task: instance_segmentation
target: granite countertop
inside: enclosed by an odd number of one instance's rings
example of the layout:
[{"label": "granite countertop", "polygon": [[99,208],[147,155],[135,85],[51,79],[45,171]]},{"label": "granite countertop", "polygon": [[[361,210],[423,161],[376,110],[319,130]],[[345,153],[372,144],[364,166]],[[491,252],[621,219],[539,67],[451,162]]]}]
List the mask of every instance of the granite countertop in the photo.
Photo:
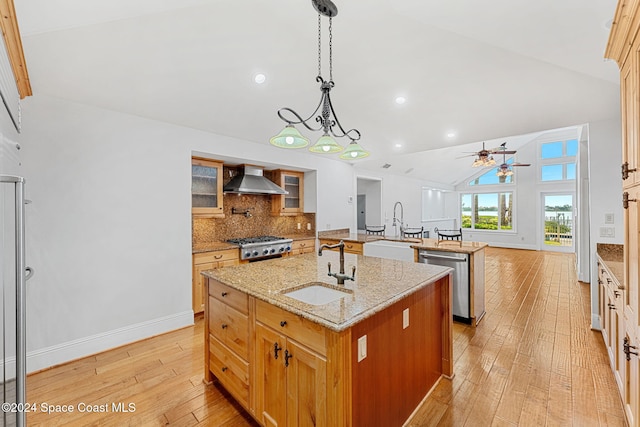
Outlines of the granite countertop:
[{"label": "granite countertop", "polygon": [[345,253],[345,271],[350,273],[353,265],[357,268],[355,281],[347,281],[344,286],[348,292],[347,296],[324,305],[310,305],[284,295],[282,291],[291,290],[311,282],[325,282],[341,288],[333,277],[327,277],[327,263],[331,262],[333,271],[339,270],[339,253],[334,251],[325,251],[321,257],[313,253],[244,264],[206,271],[201,274],[241,291],[336,331],[341,331],[378,312],[420,289],[447,275],[452,269],[445,267],[350,254]]},{"label": "granite countertop", "polygon": [[411,246],[411,248],[417,249],[434,250],[446,252],[451,252],[472,254],[485,248],[490,245],[482,242],[447,240],[442,240],[427,238],[423,238],[421,242]]},{"label": "granite countertop", "polygon": [[418,249],[439,250],[439,251],[471,254],[487,247],[488,243],[479,242],[442,240],[427,238],[397,238],[389,236],[371,235],[356,233],[337,233],[335,234],[322,234],[318,239],[323,239],[342,240],[346,242],[351,242],[366,243],[384,240],[391,241],[414,243],[410,248]]},{"label": "granite countertop", "polygon": [[597,253],[605,267],[610,273],[618,281],[620,285],[624,285],[624,262],[623,257],[624,253],[624,249],[623,245],[617,244],[605,244],[597,243]]}]

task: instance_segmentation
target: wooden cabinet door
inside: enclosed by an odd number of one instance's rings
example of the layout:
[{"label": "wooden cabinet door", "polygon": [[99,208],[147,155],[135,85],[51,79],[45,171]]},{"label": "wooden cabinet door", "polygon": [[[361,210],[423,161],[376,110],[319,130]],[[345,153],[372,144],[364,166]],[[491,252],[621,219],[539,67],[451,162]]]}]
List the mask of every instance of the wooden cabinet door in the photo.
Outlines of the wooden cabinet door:
[{"label": "wooden cabinet door", "polygon": [[194,314],[203,312],[205,307],[205,282],[206,278],[200,273],[217,267],[217,263],[206,263],[204,264],[195,264],[193,267],[192,299],[192,307]]},{"label": "wooden cabinet door", "polygon": [[287,401],[286,390],[286,374],[284,366],[284,353],[286,342],[285,337],[260,323],[256,323],[256,378],[255,382],[256,392],[256,415],[266,427],[286,427],[286,405]]},{"label": "wooden cabinet door", "polygon": [[192,160],[192,215],[200,217],[224,217],[223,206],[223,164],[212,160],[194,157]]},{"label": "wooden cabinet door", "polygon": [[[640,413],[640,360],[638,355],[630,354],[628,361],[625,353],[623,360],[625,364],[625,391],[622,395],[623,399],[623,406],[630,426],[638,425]],[[637,332],[633,327],[627,327],[625,336],[631,346],[635,346],[636,348],[631,348],[632,352],[639,353],[640,343],[638,339]]]},{"label": "wooden cabinet door", "polygon": [[624,252],[624,290],[623,294],[624,302],[624,316],[626,321],[632,323],[636,328],[640,327],[638,316],[640,308],[638,297],[639,276],[640,268],[638,257],[640,248],[639,245],[640,219],[638,206],[640,203],[640,185],[636,187],[624,190],[628,192],[630,200],[636,199],[636,201],[628,203],[628,208],[624,210],[625,235]]},{"label": "wooden cabinet door", "polygon": [[326,360],[320,356],[288,339],[286,350],[288,358],[288,364],[286,368],[287,382],[287,427],[322,427],[327,425],[326,400]]},{"label": "wooden cabinet door", "polygon": [[277,184],[286,190],[289,193],[285,195],[276,195],[272,196],[272,215],[289,216],[297,215],[304,212],[303,202],[304,198],[304,173],[284,170],[276,170],[274,173],[274,179]]}]

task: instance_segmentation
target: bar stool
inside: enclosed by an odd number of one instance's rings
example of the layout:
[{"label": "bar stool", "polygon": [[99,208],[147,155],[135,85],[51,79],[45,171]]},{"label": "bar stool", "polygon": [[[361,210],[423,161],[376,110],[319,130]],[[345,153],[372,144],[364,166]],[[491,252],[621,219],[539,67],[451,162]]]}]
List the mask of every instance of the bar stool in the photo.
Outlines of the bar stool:
[{"label": "bar stool", "polygon": [[437,235],[438,240],[462,240],[462,232],[461,228],[458,230],[439,230],[437,227],[433,229]]},{"label": "bar stool", "polygon": [[379,235],[383,236],[385,235],[385,231],[386,225],[378,226],[371,226],[365,225],[365,228],[366,234],[375,235]]},{"label": "bar stool", "polygon": [[422,228],[408,228],[403,230],[403,235],[404,237],[415,238],[423,238],[424,227],[420,227]]}]

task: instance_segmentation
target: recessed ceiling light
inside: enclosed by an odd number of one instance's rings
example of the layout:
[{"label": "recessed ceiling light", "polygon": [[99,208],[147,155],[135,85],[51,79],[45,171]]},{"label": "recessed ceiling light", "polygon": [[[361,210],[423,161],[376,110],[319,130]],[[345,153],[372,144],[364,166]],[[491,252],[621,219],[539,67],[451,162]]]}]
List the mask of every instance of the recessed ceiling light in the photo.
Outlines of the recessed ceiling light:
[{"label": "recessed ceiling light", "polygon": [[257,84],[261,84],[265,82],[266,81],[266,77],[264,74],[260,73],[259,73],[254,76],[254,80]]},{"label": "recessed ceiling light", "polygon": [[454,132],[449,132],[446,134],[447,138],[454,138],[456,135],[456,133]]},{"label": "recessed ceiling light", "polygon": [[402,96],[398,96],[397,98],[396,96],[395,102],[400,105],[404,104],[406,102],[406,98]]},{"label": "recessed ceiling light", "polygon": [[397,148],[402,148],[403,144],[401,143],[396,143],[393,145]]}]

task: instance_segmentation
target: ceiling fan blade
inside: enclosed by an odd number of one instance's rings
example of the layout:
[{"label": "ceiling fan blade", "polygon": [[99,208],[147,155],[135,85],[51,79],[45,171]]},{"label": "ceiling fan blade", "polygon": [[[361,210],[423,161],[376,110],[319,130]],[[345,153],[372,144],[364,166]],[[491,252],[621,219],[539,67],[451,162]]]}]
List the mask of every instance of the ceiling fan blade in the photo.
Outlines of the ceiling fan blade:
[{"label": "ceiling fan blade", "polygon": [[510,154],[514,154],[517,152],[514,150],[509,150],[495,149],[493,150],[489,150],[491,153],[496,154],[505,154],[503,155]]},{"label": "ceiling fan blade", "polygon": [[464,155],[459,157],[456,157],[456,159],[460,159],[465,158],[476,156],[478,155],[477,153],[473,153],[473,154]]},{"label": "ceiling fan blade", "polygon": [[511,166],[531,166],[531,164],[518,163],[515,163],[511,164]]}]

